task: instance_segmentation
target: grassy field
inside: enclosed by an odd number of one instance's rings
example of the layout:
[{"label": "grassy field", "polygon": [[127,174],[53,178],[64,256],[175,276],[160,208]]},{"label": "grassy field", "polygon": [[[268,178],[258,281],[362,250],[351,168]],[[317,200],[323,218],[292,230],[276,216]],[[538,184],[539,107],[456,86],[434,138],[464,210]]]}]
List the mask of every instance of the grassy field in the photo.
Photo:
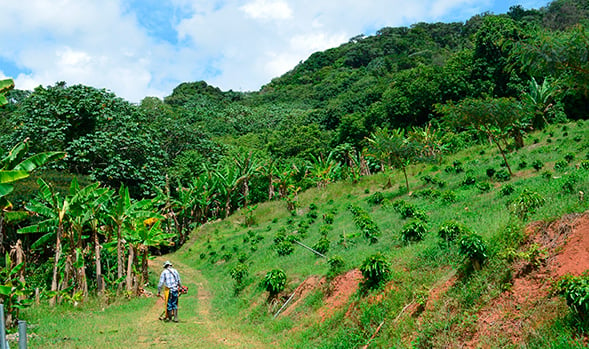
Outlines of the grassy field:
[{"label": "grassy field", "polygon": [[[149,291],[153,292],[162,261],[167,258],[174,262],[189,290],[189,294],[180,298],[180,324],[164,323],[156,320],[164,305],[154,297],[113,300],[106,306],[96,299],[78,306],[64,305],[53,308],[43,304],[24,310],[23,317],[30,325],[29,345],[33,348],[115,348],[132,347],[211,348],[223,347],[254,348],[358,348],[370,342],[370,347],[459,347],[471,338],[480,309],[508,288],[512,277],[508,261],[501,256],[503,249],[521,245],[523,227],[531,221],[553,221],[568,213],[585,212],[589,209],[588,199],[581,200],[579,192],[589,192],[589,122],[577,122],[564,125],[555,125],[527,137],[525,147],[507,156],[515,176],[502,179],[506,172],[501,157],[492,145],[474,147],[446,157],[441,164],[417,164],[409,168],[411,192],[406,192],[401,172],[363,177],[359,183],[342,182],[328,185],[325,189],[311,189],[299,194],[297,214],[291,215],[284,202],[261,203],[254,212],[254,225],[245,226],[245,216],[239,212],[225,220],[207,223],[193,233],[189,242],[173,255],[157,258],[152,265]],[[359,267],[368,256],[381,252],[391,263],[390,280],[385,286],[359,289],[329,319],[320,318],[327,297],[334,289],[325,285],[316,287],[285,316],[273,317],[295,289],[311,276],[324,277],[331,271],[328,259],[320,257],[295,243],[291,254],[280,256],[276,241],[289,236],[307,246],[314,246],[325,236],[329,242],[326,257],[340,256],[346,265],[339,273]],[[587,329],[575,327],[564,303],[556,300],[541,309],[551,309],[551,318],[539,323],[525,322],[520,330],[529,347],[578,347],[576,336]],[[489,248],[487,260],[481,271],[469,271],[457,248],[441,242],[437,232],[449,220],[458,221],[481,236]],[[400,199],[426,216],[427,232],[421,242],[405,243],[400,232],[412,219],[403,217],[396,208]],[[435,309],[426,311],[418,320],[405,312],[410,304],[423,304],[436,288],[440,288],[450,279],[455,280]],[[259,283],[271,269],[282,269],[287,276],[286,288],[272,302]],[[378,241],[372,244],[356,226],[350,204],[364,209],[379,229]],[[513,204],[526,190],[538,194],[545,202],[522,220],[513,215]],[[239,265],[245,265],[248,272],[239,286],[230,273]],[[507,336],[487,343],[489,347],[507,347],[511,345]],[[389,177],[394,185],[385,189]]]}]

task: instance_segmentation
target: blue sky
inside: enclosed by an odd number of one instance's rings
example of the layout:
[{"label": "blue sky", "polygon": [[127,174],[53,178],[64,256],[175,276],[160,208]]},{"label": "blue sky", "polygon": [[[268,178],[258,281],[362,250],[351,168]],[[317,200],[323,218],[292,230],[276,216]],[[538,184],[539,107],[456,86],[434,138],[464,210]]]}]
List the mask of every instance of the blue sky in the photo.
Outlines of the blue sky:
[{"label": "blue sky", "polygon": [[282,75],[314,52],[337,46],[360,34],[370,35],[380,28],[406,26],[419,22],[439,22],[464,21],[474,15],[488,11],[497,14],[507,12],[512,5],[522,5],[525,9],[539,8],[548,4],[549,0],[361,0],[35,0],[0,0],[0,78],[10,77],[16,80],[16,88],[33,90],[38,85],[48,86],[64,80],[70,85],[81,84],[107,89],[136,104],[147,96],[167,97],[180,82],[203,80],[224,90],[255,91],[275,77]]}]

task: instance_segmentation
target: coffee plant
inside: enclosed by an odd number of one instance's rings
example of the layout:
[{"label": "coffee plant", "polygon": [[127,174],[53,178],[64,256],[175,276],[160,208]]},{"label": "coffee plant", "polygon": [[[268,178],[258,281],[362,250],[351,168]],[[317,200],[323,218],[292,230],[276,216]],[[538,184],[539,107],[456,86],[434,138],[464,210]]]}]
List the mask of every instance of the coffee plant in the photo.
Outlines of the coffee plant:
[{"label": "coffee plant", "polygon": [[522,220],[525,220],[529,215],[534,213],[537,209],[543,206],[545,202],[544,198],[539,194],[528,189],[524,189],[524,190],[516,199],[512,201],[510,205],[512,213]]},{"label": "coffee plant", "polygon": [[572,309],[574,313],[580,317],[582,321],[587,321],[589,313],[589,271],[585,271],[582,275],[576,276],[569,274],[565,275],[556,283],[555,288],[556,293],[564,297],[568,306]]},{"label": "coffee plant", "polygon": [[446,242],[449,243],[456,240],[461,235],[469,233],[471,231],[467,227],[460,223],[455,221],[445,221],[438,231],[438,237],[439,237]]},{"label": "coffee plant", "polygon": [[354,205],[349,205],[348,209],[352,212],[353,216],[353,220],[357,228],[359,228],[364,236],[366,238],[372,243],[378,242],[378,237],[381,233],[379,227],[374,222],[369,214],[364,210],[358,206]]},{"label": "coffee plant", "polygon": [[486,260],[487,256],[487,247],[480,235],[473,233],[463,234],[459,241],[460,253],[463,257],[469,260],[474,270],[480,270],[482,263]]},{"label": "coffee plant", "polygon": [[428,230],[426,223],[420,220],[414,220],[404,225],[401,231],[401,235],[402,239],[405,243],[414,242],[422,241],[424,237]]},{"label": "coffee plant", "polygon": [[281,269],[273,269],[265,275],[262,281],[261,285],[265,290],[269,292],[269,299],[273,299],[277,295],[285,289],[286,283],[287,278],[285,272]]},{"label": "coffee plant", "polygon": [[383,254],[377,253],[366,258],[361,265],[360,270],[365,280],[366,285],[370,287],[374,287],[379,285],[390,277],[391,269],[391,264]]}]

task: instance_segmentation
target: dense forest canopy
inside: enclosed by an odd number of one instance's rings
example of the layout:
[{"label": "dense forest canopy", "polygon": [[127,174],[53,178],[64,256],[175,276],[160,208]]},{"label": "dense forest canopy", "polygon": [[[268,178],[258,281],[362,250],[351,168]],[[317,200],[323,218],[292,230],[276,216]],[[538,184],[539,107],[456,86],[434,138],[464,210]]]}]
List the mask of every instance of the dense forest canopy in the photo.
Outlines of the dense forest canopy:
[{"label": "dense forest canopy", "polygon": [[[106,284],[119,288],[124,277],[130,291],[146,270],[147,252],[167,242],[180,246],[193,226],[273,198],[283,200],[293,210],[299,190],[392,168],[404,170],[409,162],[438,161],[440,156],[478,141],[493,139],[509,167],[507,153],[523,145],[525,132],[568,119],[587,119],[589,115],[589,6],[586,0],[557,0],[538,10],[514,6],[505,14],[482,13],[463,23],[418,23],[409,27],[383,28],[371,36],[358,35],[341,46],[318,52],[255,92],[222,91],[202,81],[181,83],[165,98],[146,97],[139,105],[132,104],[105,90],[62,82],[30,91],[6,90],[7,105],[0,109],[0,148],[6,151],[19,144],[27,144],[27,156],[48,152],[65,152],[67,156],[47,163],[45,171],[20,180],[18,188],[6,194],[7,204],[0,220],[0,252],[7,250],[19,239],[24,239],[24,249],[33,249],[40,263],[52,263],[53,272],[33,282],[45,288],[53,281],[51,291],[88,292],[88,285],[102,291]],[[99,263],[101,255],[115,269],[103,271]],[[48,226],[61,230],[64,236],[48,235]],[[77,272],[94,262],[88,277]],[[92,210],[92,216],[77,217],[78,212]],[[61,252],[68,256],[69,265],[59,258]],[[91,250],[104,242],[109,248]],[[57,178],[61,181],[45,181],[37,178]],[[130,259],[124,269],[123,255]],[[4,165],[10,164],[7,152]]]}]

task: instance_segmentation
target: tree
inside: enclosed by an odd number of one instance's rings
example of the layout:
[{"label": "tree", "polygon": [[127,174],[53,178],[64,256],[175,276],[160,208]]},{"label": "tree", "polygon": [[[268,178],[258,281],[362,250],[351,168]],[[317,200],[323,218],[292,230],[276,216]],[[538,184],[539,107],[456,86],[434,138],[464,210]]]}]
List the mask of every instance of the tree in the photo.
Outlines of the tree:
[{"label": "tree", "polygon": [[14,81],[11,79],[3,79],[5,80],[0,80],[0,107],[5,105],[9,102],[8,101],[5,95],[8,91],[14,88]]},{"label": "tree", "polygon": [[32,139],[31,153],[59,150],[67,152],[66,167],[74,174],[89,175],[107,185],[116,188],[122,183],[132,188],[132,194],[137,195],[149,193],[153,185],[160,186],[165,182],[162,172],[165,163],[166,155],[158,143],[158,138],[152,137],[152,130],[149,126],[150,120],[141,113],[137,107],[107,91],[81,85],[67,86],[63,81],[47,88],[37,87],[31,95],[22,102],[10,118],[13,125],[11,137],[17,140]]},{"label": "tree", "polygon": [[0,149],[0,253],[4,252],[3,239],[4,239],[3,224],[5,211],[9,210],[12,206],[7,197],[14,189],[14,182],[28,177],[33,171],[49,162],[58,160],[65,157],[65,153],[61,152],[48,152],[40,153],[29,157],[29,143],[26,139],[24,142],[18,144],[7,153]]},{"label": "tree", "polygon": [[34,248],[55,239],[55,242],[51,290],[54,294],[50,300],[50,304],[54,305],[56,301],[56,296],[59,286],[59,266],[61,261],[62,249],[62,239],[65,235],[65,217],[69,210],[70,201],[66,198],[62,198],[60,193],[58,192],[50,185],[42,179],[38,179],[39,191],[38,195],[26,205],[26,209],[44,219],[37,223],[17,230],[19,234],[34,233],[41,233],[45,234],[30,247]]},{"label": "tree", "polygon": [[[407,167],[415,157],[415,144],[406,137],[404,129],[395,129],[389,132],[388,128],[379,128],[367,139],[369,152],[382,162],[383,172],[389,167],[393,167],[401,169],[404,175],[407,191],[410,191],[406,169]],[[390,178],[389,183],[390,186]]]},{"label": "tree", "polygon": [[522,133],[529,125],[529,117],[522,107],[520,103],[511,98],[494,98],[479,99],[467,98],[456,104],[452,102],[442,105],[437,105],[436,108],[439,113],[443,115],[443,122],[451,128],[471,128],[483,133],[488,137],[490,141],[496,145],[502,156],[508,170],[511,175],[513,174],[506,157],[507,139],[513,137],[518,147],[523,146],[523,137]]}]

